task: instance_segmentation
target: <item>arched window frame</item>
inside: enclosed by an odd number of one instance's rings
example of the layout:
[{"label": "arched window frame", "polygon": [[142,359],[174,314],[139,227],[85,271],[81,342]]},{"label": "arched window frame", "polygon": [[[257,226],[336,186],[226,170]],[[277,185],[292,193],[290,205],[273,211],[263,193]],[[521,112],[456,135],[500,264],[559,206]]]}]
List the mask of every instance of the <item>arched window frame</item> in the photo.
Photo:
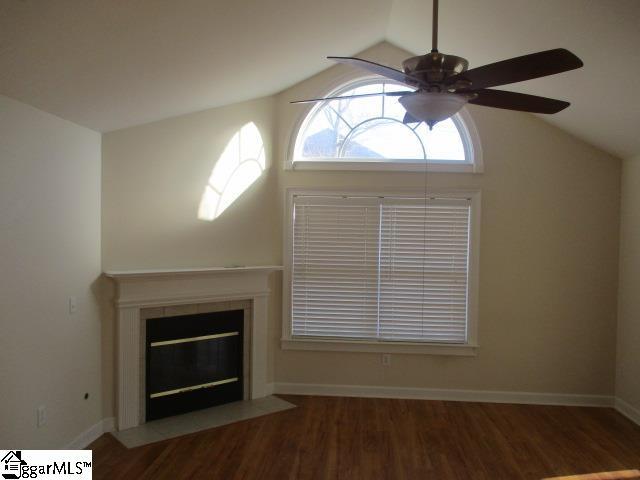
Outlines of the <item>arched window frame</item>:
[{"label": "arched window frame", "polygon": [[[285,165],[285,169],[296,170],[316,170],[393,171],[424,172],[425,168],[424,160],[389,159],[363,160],[352,161],[333,158],[308,160],[300,160],[295,158],[296,152],[296,142],[315,112],[324,106],[323,101],[315,104],[307,104],[300,107],[301,111],[294,126],[290,140]],[[475,124],[468,110],[464,108],[452,118],[460,133],[465,155],[465,161],[447,161],[427,159],[427,168],[429,172],[458,173],[483,173],[482,150],[480,140]],[[397,83],[390,80],[384,80],[376,76],[343,76],[327,88],[317,92],[316,97],[335,96],[346,90],[373,83]]]}]

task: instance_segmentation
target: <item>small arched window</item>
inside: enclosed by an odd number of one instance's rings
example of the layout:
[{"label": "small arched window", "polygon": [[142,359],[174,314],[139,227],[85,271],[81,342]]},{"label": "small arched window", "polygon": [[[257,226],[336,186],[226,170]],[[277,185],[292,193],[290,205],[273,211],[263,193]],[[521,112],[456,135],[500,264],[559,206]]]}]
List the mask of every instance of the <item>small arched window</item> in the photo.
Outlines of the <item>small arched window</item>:
[{"label": "small arched window", "polygon": [[[327,169],[345,169],[424,170],[426,162],[430,171],[460,171],[479,172],[479,146],[474,127],[465,111],[437,124],[431,131],[424,122],[416,124],[403,124],[405,110],[398,101],[398,97],[380,95],[350,99],[337,99],[320,102],[311,107],[296,133],[290,161],[293,168]],[[332,92],[329,96],[344,96],[410,90],[404,85],[378,79],[367,79],[349,83]]]}]

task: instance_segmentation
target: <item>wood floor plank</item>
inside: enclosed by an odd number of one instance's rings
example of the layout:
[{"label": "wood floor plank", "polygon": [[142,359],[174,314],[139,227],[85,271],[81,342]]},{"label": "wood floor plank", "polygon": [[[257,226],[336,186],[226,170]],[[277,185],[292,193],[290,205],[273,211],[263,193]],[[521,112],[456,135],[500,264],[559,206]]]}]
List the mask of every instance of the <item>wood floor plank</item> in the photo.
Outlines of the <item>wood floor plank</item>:
[{"label": "wood floor plank", "polygon": [[447,480],[528,480],[640,469],[640,428],[613,410],[604,408],[519,405],[389,399],[294,396],[280,396],[299,407],[296,408],[128,450],[110,435],[104,435],[93,443],[94,479],[161,479],[354,480],[405,480],[424,479]]}]

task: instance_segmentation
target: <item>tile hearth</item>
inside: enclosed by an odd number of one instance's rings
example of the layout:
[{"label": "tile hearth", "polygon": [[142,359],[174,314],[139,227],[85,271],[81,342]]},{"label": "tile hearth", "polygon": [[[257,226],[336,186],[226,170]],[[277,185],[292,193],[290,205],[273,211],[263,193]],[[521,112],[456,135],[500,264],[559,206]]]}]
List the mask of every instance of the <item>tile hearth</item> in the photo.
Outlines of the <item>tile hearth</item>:
[{"label": "tile hearth", "polygon": [[127,448],[133,448],[225,425],[294,408],[297,406],[274,396],[270,396],[262,398],[231,403],[145,423],[137,427],[110,433]]}]

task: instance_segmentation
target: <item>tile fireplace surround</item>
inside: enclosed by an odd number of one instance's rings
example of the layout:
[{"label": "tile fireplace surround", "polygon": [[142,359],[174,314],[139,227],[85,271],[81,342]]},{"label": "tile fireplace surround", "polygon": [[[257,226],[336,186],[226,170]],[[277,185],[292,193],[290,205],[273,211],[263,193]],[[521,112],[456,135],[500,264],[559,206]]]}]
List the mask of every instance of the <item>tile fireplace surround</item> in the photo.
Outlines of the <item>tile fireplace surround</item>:
[{"label": "tile fireplace surround", "polygon": [[220,302],[231,302],[244,301],[250,303],[248,323],[250,339],[248,398],[255,399],[267,396],[267,345],[268,277],[273,271],[282,270],[280,266],[221,267],[182,269],[113,271],[104,272],[106,276],[114,280],[116,284],[115,308],[117,313],[116,342],[116,406],[118,431],[144,424],[143,400],[141,395],[143,391],[144,373],[141,363],[144,353],[141,334],[143,330],[142,320],[149,318],[150,309],[163,308],[164,316],[169,316],[166,311],[174,311],[176,315],[195,312],[215,303],[218,311]]}]

